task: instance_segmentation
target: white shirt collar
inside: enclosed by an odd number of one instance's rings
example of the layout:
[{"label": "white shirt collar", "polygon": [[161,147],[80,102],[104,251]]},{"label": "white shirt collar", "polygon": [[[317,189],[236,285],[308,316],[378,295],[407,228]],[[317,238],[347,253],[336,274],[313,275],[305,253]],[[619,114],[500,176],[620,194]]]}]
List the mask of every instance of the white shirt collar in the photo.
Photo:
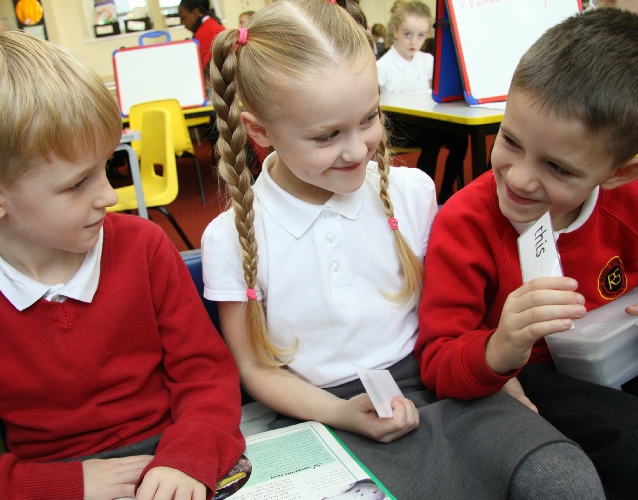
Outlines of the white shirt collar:
[{"label": "white shirt collar", "polygon": [[[255,193],[261,202],[264,208],[284,229],[297,238],[301,237],[311,226],[324,210],[328,208],[351,220],[355,220],[361,209],[365,195],[363,186],[353,193],[343,194],[334,194],[324,205],[314,205],[301,200],[288,193],[276,184],[269,173],[277,158],[277,153],[273,152],[264,160],[262,171],[255,184]],[[371,163],[367,168],[376,168],[376,164]]]},{"label": "white shirt collar", "polygon": [[94,247],[88,251],[86,257],[77,272],[68,283],[51,286],[42,284],[21,273],[0,257],[0,291],[13,305],[17,310],[22,311],[32,305],[44,296],[48,300],[61,302],[68,298],[72,298],[87,303],[91,302],[97,289],[100,275],[100,268],[103,240],[103,231],[102,227],[98,241]]},{"label": "white shirt collar", "polygon": [[[583,226],[585,222],[589,219],[595,208],[599,193],[599,186],[596,186],[595,188],[582,205],[581,210],[577,218],[569,225],[565,228],[557,231],[553,231],[555,241],[563,233],[568,233],[576,230]],[[521,234],[534,222],[524,223],[518,223],[510,221],[512,225],[519,234]]]}]

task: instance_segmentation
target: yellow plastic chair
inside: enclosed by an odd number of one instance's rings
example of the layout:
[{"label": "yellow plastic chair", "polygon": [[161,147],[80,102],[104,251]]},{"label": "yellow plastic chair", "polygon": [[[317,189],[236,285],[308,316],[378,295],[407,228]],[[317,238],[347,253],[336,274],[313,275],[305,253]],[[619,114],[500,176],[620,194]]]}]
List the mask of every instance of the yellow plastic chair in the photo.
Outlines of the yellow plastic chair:
[{"label": "yellow plastic chair", "polygon": [[[184,232],[165,206],[171,203],[178,197],[178,180],[170,112],[161,107],[146,109],[140,116],[139,130],[141,131],[140,152],[140,175],[147,207],[158,210],[165,215],[189,249],[194,248]],[[118,204],[108,208],[109,211],[129,211],[139,208],[134,186],[130,185],[114,189],[118,195]]]},{"label": "yellow plastic chair", "polygon": [[[193,159],[198,180],[200,193],[203,205],[207,204],[199,160],[196,156],[182,108],[177,99],[166,99],[142,103],[131,106],[129,117],[129,127],[134,130],[140,130],[141,120],[141,116],[146,110],[159,108],[166,109],[170,115],[170,123],[172,131],[173,144],[175,149],[174,154],[178,157],[186,156]],[[141,157],[140,141],[132,141],[131,146],[136,153]]]}]

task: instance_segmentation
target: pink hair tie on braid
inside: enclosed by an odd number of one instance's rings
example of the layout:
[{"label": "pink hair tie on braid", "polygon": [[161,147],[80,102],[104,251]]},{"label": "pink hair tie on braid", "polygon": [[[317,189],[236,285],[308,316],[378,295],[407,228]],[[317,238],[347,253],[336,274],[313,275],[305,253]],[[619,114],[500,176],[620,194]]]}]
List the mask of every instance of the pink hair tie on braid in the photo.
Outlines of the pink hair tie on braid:
[{"label": "pink hair tie on braid", "polygon": [[239,35],[238,38],[238,42],[236,42],[240,45],[245,45],[247,41],[248,32],[247,28],[238,28]]},{"label": "pink hair tie on braid", "polygon": [[251,289],[250,288],[246,289],[246,295],[249,300],[257,300],[257,295],[255,289]]},{"label": "pink hair tie on braid", "polygon": [[329,0],[330,2],[335,4],[338,2],[335,0]]},{"label": "pink hair tie on braid", "polygon": [[398,229],[398,223],[397,219],[393,217],[394,218],[389,218],[388,221],[390,227],[393,231]]}]

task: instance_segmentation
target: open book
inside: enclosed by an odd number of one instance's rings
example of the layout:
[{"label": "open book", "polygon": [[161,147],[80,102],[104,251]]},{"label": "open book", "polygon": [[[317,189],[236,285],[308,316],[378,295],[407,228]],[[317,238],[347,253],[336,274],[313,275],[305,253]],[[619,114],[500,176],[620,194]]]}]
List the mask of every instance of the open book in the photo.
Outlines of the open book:
[{"label": "open book", "polygon": [[356,498],[362,500],[396,500],[337,437],[325,425],[315,422],[305,422],[288,427],[256,434],[247,438],[247,448],[238,465],[219,483],[215,500],[221,500],[232,496],[232,500],[312,500]]}]

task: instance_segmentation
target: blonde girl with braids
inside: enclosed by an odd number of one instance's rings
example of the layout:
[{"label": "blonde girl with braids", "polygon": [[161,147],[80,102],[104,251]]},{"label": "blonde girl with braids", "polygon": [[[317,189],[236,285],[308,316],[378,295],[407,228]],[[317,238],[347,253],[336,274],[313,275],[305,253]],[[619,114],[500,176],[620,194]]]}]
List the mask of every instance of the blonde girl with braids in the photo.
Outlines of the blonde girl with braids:
[{"label": "blonde girl with braids", "polygon": [[[211,67],[212,101],[217,113],[219,173],[226,185],[231,207],[209,224],[202,239],[205,297],[218,303],[222,332],[237,362],[245,391],[280,415],[270,426],[284,426],[300,420],[317,420],[330,426],[397,498],[476,498],[476,491],[485,492],[485,498],[502,498],[514,483],[514,472],[532,450],[565,438],[506,393],[468,404],[451,400],[440,402],[422,386],[412,353],[417,333],[417,306],[421,291],[423,260],[433,218],[437,209],[433,181],[418,169],[389,167],[380,110],[375,58],[368,34],[346,9],[353,6],[326,0],[280,0],[258,11],[244,28],[222,32],[214,43]],[[379,418],[358,377],[353,362],[370,369],[389,369],[405,395],[392,399],[392,418]],[[260,146],[273,149],[254,184],[246,163],[244,148],[247,134]],[[551,471],[522,467],[525,481],[554,483]],[[534,438],[526,433],[533,426]]]}]

